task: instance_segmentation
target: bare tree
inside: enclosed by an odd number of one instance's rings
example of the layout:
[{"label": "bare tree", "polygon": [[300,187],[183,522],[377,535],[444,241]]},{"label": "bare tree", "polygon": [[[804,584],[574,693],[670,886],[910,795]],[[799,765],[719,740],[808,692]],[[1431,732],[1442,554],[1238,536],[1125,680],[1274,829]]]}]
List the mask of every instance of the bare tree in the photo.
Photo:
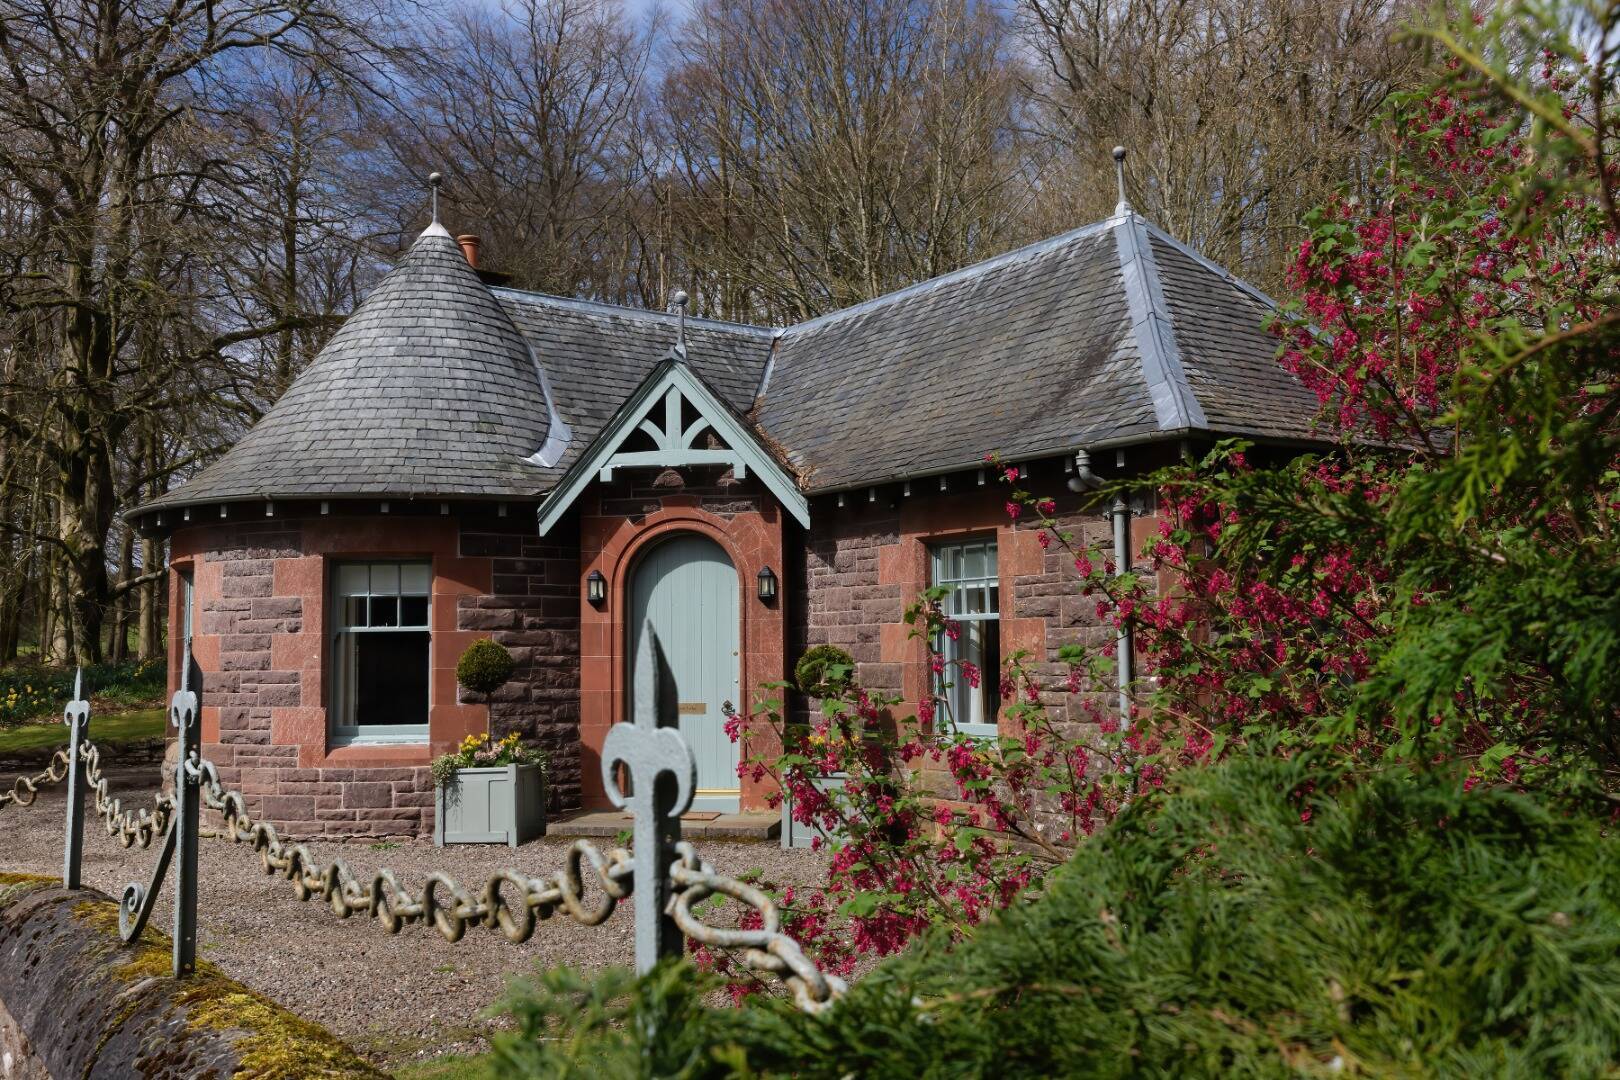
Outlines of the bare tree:
[{"label": "bare tree", "polygon": [[635,122],[643,107],[656,26],[634,27],[614,0],[514,0],[497,13],[465,7],[451,21],[448,43],[441,41],[415,76],[393,140],[403,176],[419,177],[436,168],[446,176],[445,197],[453,207],[456,227],[483,234],[488,258],[522,286],[570,295],[578,293],[613,299],[627,298],[619,240],[627,210],[635,201],[641,174],[634,139]]},{"label": "bare tree", "polygon": [[1302,216],[1341,184],[1370,182],[1380,148],[1369,123],[1390,93],[1412,80],[1420,58],[1391,40],[1407,9],[1401,0],[1022,0],[1020,26],[1042,65],[1031,84],[1032,114],[1047,147],[1038,219],[1051,223],[1101,217],[1115,201],[1108,149],[1118,142],[1128,146],[1132,200],[1164,228],[1266,287],[1279,286],[1283,265],[1300,238]]},{"label": "bare tree", "polygon": [[0,448],[0,664],[33,639],[55,659],[161,649],[161,545],[123,532],[115,516],[213,459],[273,403],[423,220],[427,171],[446,173],[447,223],[485,236],[485,260],[524,287],[656,307],[680,283],[708,314],[765,322],[796,320],[838,308],[1110,213],[1115,199],[1109,146],[1129,144],[1131,200],[1166,228],[1267,287],[1276,287],[1304,213],[1340,182],[1369,184],[1380,149],[1368,123],[1389,93],[1411,80],[1417,59],[1389,43],[1403,0],[1019,0],[1016,8],[958,0],[701,0],[667,37],[657,12],[636,25],[615,0],[447,0],[428,40],[399,11],[406,0],[0,0]]},{"label": "bare tree", "polygon": [[316,65],[335,48],[354,61],[369,43],[358,4],[317,0],[30,0],[25,5],[8,0],[0,11],[0,167],[27,198],[28,225],[5,238],[29,265],[0,284],[7,315],[34,326],[39,354],[9,387],[14,407],[0,414],[0,430],[15,444],[38,446],[50,465],[54,520],[28,524],[29,538],[48,545],[61,572],[57,643],[87,662],[100,659],[105,612],[115,596],[160,572],[157,567],[115,585],[109,580],[107,539],[131,478],[118,476],[121,445],[142,415],[174,415],[177,378],[241,342],[309,324],[304,314],[285,314],[255,325],[214,322],[219,281],[196,255],[208,233],[207,211],[231,176],[215,137],[220,115],[209,108],[240,62],[269,50]]},{"label": "bare tree", "polygon": [[896,0],[707,0],[695,12],[678,39],[678,61],[666,79],[661,107],[667,150],[657,193],[670,242],[691,269],[700,298],[713,311],[733,317],[800,318],[872,296],[999,249],[1020,233],[1020,143],[1014,124],[1018,84],[1007,26],[991,6],[951,0],[925,5]]}]

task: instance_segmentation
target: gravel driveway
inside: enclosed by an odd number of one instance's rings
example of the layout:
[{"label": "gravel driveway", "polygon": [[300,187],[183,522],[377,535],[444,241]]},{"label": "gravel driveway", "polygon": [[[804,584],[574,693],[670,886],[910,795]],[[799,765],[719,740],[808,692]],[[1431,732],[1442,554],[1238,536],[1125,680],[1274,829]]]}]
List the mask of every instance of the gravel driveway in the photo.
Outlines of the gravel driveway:
[{"label": "gravel driveway", "polygon": [[[585,928],[560,915],[541,923],[528,943],[513,946],[497,932],[473,927],[458,944],[447,943],[436,931],[418,924],[392,936],[363,916],[340,921],[320,900],[299,903],[286,879],[264,875],[257,854],[245,846],[206,838],[201,844],[199,956],[288,1007],[332,1029],[384,1068],[453,1051],[479,1048],[491,1023],[477,1015],[501,994],[508,976],[563,961],[585,969],[633,962],[633,920],[627,904],[602,926]],[[413,894],[428,871],[440,868],[475,892],[492,872],[513,866],[535,877],[560,867],[569,841],[543,839],[513,852],[504,847],[464,845],[440,849],[422,841],[311,844],[318,859],[338,855],[361,880],[374,867],[391,867]],[[65,791],[60,785],[42,791],[33,807],[0,809],[0,870],[60,875]],[[702,842],[699,851],[719,870],[734,874],[757,868],[777,883],[809,884],[821,880],[824,858],[806,850],[783,851],[774,843]],[[128,882],[149,880],[157,848],[126,850],[110,839],[92,814],[87,823],[83,868],[84,881],[117,899]],[[128,806],[149,805],[159,781],[155,765],[106,769],[114,793]],[[170,887],[163,888],[152,920],[167,929],[172,918]]]}]

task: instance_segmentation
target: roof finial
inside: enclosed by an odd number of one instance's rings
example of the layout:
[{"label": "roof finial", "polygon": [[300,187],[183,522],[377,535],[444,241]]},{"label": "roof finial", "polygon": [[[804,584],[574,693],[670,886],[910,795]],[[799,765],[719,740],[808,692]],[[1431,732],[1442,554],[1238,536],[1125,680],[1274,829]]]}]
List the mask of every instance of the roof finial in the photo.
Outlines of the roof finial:
[{"label": "roof finial", "polygon": [[676,353],[680,359],[685,360],[687,355],[686,336],[686,312],[689,296],[684,290],[677,289],[670,296],[671,303],[676,307],[678,315]]},{"label": "roof finial", "polygon": [[443,180],[442,174],[437,171],[433,171],[428,175],[427,180],[431,190],[431,224],[440,225],[439,214],[439,190]]},{"label": "roof finial", "polygon": [[1127,151],[1123,145],[1117,145],[1112,149],[1112,154],[1115,164],[1118,193],[1118,203],[1116,207],[1116,214],[1121,214],[1131,210],[1126,194],[1124,163]]}]

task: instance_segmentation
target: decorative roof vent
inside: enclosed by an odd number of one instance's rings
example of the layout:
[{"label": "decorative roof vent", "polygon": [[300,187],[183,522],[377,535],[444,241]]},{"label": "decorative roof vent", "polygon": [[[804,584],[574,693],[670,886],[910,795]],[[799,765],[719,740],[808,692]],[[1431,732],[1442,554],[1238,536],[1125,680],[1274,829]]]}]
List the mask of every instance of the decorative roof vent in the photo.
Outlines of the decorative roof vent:
[{"label": "decorative roof vent", "polygon": [[1115,211],[1116,216],[1130,212],[1132,208],[1127,200],[1124,164],[1127,153],[1126,147],[1117,144],[1112,150],[1112,154],[1115,164],[1118,195],[1118,200]]},{"label": "decorative roof vent", "polygon": [[684,363],[687,359],[686,326],[687,307],[689,300],[689,295],[683,290],[678,289],[670,295],[670,304],[676,308],[678,316],[677,327],[677,340],[672,352],[675,357]]}]

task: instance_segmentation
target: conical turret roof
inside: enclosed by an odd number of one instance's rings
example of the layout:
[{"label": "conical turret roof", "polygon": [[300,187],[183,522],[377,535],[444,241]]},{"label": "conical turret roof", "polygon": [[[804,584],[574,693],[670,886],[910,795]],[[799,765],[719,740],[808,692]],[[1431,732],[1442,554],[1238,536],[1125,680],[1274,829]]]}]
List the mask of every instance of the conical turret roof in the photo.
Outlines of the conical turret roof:
[{"label": "conical turret roof", "polygon": [[227,454],[180,488],[140,508],[137,514],[167,507],[258,499],[361,496],[494,498],[530,496],[544,486],[545,466],[556,462],[570,435],[552,405],[539,358],[446,230],[436,224],[428,228],[273,407]]}]

